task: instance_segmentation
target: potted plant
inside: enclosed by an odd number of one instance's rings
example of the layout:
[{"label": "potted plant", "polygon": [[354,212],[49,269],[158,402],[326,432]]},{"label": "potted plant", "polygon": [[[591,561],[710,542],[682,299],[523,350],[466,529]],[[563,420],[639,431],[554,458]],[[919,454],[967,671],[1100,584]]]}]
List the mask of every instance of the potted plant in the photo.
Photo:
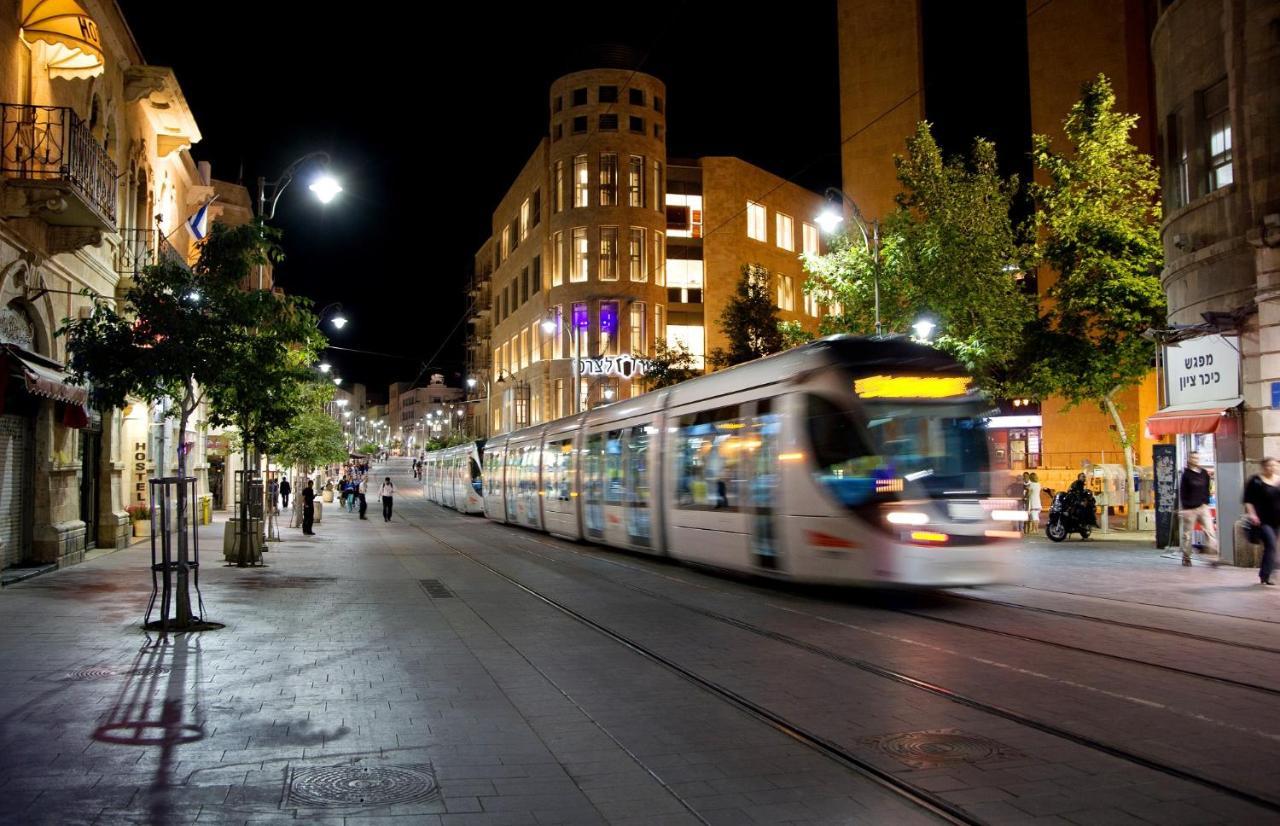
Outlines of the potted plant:
[{"label": "potted plant", "polygon": [[135,504],[127,506],[126,510],[132,523],[133,537],[145,537],[150,535],[151,531],[151,521],[152,511],[150,506],[143,504]]}]

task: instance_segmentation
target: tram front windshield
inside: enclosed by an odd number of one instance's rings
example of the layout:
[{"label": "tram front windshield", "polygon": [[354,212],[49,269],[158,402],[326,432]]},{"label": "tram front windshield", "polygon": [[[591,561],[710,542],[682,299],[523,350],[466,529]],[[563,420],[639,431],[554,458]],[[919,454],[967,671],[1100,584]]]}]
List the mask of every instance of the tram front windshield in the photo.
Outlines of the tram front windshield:
[{"label": "tram front windshield", "polygon": [[826,398],[811,395],[808,407],[808,426],[814,451],[815,476],[844,505],[853,507],[874,502],[917,497],[973,497],[987,494],[989,487],[989,456],[983,411],[987,406],[975,401],[879,400],[861,402],[859,416]]}]

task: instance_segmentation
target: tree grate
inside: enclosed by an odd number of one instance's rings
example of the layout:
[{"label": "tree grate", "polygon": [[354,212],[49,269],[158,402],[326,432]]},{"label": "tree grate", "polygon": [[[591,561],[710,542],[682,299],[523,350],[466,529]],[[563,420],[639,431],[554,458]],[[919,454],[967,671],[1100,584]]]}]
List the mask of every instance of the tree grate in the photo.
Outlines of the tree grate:
[{"label": "tree grate", "polygon": [[419,580],[419,584],[428,595],[434,599],[439,598],[451,598],[455,595],[437,579],[425,579]]},{"label": "tree grate", "polygon": [[352,764],[324,767],[291,769],[288,776],[285,806],[309,808],[350,806],[389,806],[435,802],[441,799],[432,764],[363,766]]}]

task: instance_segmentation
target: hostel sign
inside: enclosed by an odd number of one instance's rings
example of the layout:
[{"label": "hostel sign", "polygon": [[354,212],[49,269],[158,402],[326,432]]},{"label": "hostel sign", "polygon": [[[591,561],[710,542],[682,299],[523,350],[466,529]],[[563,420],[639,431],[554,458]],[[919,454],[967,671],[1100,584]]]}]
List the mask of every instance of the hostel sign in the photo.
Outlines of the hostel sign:
[{"label": "hostel sign", "polygon": [[1234,399],[1241,396],[1239,338],[1219,335],[1210,335],[1170,344],[1165,349],[1165,367],[1168,401],[1169,406]]},{"label": "hostel sign", "polygon": [[626,378],[643,375],[648,372],[650,365],[649,359],[636,358],[628,354],[613,356],[578,359],[578,371],[580,376],[620,376]]},{"label": "hostel sign", "polygon": [[147,488],[148,482],[147,464],[148,460],[148,445],[146,441],[136,441],[133,450],[131,466],[131,477],[134,503],[146,505],[148,494]]}]

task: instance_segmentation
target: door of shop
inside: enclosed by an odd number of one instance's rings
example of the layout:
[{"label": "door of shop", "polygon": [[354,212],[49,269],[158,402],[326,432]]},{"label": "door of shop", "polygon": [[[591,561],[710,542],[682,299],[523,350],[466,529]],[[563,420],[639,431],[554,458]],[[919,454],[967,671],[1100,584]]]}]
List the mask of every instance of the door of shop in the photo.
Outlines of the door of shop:
[{"label": "door of shop", "polygon": [[80,517],[86,527],[86,549],[96,548],[96,535],[98,520],[98,483],[101,464],[101,421],[96,414],[90,418],[89,426],[80,430],[81,460]]},{"label": "door of shop", "polygon": [[0,552],[4,568],[20,564],[27,558],[31,541],[33,508],[32,483],[34,476],[34,442],[33,421],[30,417],[18,415],[0,415],[0,490],[6,493],[0,497]]}]

